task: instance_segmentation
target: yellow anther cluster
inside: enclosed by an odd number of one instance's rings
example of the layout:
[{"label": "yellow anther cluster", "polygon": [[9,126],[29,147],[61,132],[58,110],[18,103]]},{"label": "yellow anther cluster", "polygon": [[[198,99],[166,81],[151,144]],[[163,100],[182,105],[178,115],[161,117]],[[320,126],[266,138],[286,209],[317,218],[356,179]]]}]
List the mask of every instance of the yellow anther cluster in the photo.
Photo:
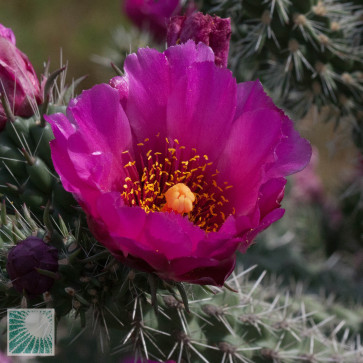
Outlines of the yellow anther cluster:
[{"label": "yellow anther cluster", "polygon": [[139,143],[140,153],[145,156],[141,158],[141,165],[137,165],[128,153],[124,152],[131,159],[123,165],[127,175],[124,181],[121,194],[126,205],[142,207],[146,212],[174,212],[182,214],[187,213],[190,221],[207,231],[217,231],[223,223],[228,215],[234,213],[232,209],[226,213],[226,206],[230,202],[222,194],[232,186],[225,182],[222,188],[214,178],[219,174],[218,170],[212,168],[213,163],[208,161],[208,155],[199,156],[193,147],[191,155],[185,159],[186,150],[185,146],[179,146],[178,140],[166,139],[166,149],[165,153],[149,151],[145,145],[149,140],[145,138],[144,143]]}]

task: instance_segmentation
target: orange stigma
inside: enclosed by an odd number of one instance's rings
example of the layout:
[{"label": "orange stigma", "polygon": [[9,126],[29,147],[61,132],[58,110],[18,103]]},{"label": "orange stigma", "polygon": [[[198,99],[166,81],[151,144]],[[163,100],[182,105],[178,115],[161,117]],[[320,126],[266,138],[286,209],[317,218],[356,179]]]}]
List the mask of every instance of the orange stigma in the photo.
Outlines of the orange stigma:
[{"label": "orange stigma", "polygon": [[168,189],[165,194],[166,203],[163,209],[166,210],[172,210],[181,214],[191,212],[193,209],[193,202],[195,201],[195,197],[193,193],[188,186],[183,183],[178,183]]}]

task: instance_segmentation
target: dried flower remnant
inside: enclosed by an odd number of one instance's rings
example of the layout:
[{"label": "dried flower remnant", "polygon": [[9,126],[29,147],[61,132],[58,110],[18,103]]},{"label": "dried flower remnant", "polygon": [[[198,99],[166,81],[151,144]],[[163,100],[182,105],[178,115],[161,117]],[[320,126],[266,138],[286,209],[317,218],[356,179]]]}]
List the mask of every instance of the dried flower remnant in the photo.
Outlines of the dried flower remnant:
[{"label": "dried flower remnant", "polygon": [[202,42],[212,48],[214,52],[216,65],[223,67],[227,67],[229,47],[231,35],[231,22],[229,18],[224,19],[217,16],[212,16],[198,12],[185,16],[174,16],[169,20],[167,28],[167,42],[169,47],[180,43],[184,43],[191,39],[197,43]]}]

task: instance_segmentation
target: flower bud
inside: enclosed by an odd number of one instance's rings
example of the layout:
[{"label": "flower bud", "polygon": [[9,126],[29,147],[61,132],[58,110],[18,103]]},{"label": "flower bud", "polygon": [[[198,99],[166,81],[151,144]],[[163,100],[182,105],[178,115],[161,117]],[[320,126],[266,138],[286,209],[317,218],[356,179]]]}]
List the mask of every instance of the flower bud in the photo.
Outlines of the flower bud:
[{"label": "flower bud", "polygon": [[16,44],[16,40],[15,36],[13,32],[10,28],[7,28],[1,24],[0,25],[0,37],[2,37],[8,39],[11,43],[15,45]]},{"label": "flower bud", "polygon": [[[5,94],[15,115],[25,117],[30,117],[33,113],[33,107],[42,102],[41,88],[32,64],[29,62],[28,57],[15,46],[15,37],[12,31],[0,24],[0,92]],[[1,104],[0,105],[0,131],[4,128],[7,117]]]},{"label": "flower bud", "polygon": [[167,42],[169,47],[180,43],[184,43],[191,39],[196,43],[202,42],[211,47],[215,55],[215,62],[217,66],[223,67],[227,66],[229,47],[231,32],[231,23],[229,18],[225,19],[216,16],[204,15],[201,11],[187,16],[175,16],[170,19],[167,28]]},{"label": "flower bud", "polygon": [[54,279],[38,272],[37,269],[53,272],[53,273],[58,271],[58,253],[57,249],[48,245],[40,239],[35,237],[29,237],[20,242],[10,250],[8,257],[6,268],[15,289],[20,292],[24,290],[31,296],[41,294],[50,289],[54,282]]}]

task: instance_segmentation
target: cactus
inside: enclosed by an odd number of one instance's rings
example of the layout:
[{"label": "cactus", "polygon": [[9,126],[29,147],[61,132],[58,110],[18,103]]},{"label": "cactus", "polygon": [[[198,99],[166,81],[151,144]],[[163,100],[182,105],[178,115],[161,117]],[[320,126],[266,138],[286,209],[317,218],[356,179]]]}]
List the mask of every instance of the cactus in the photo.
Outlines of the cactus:
[{"label": "cactus", "polygon": [[64,86],[64,75],[61,79],[57,97],[51,93],[54,83],[59,74],[65,71],[64,67],[48,76],[44,91],[44,103],[35,109],[34,115],[27,119],[13,116],[4,96],[2,100],[8,112],[8,120],[5,128],[0,134],[0,193],[12,202],[18,207],[24,202],[37,217],[42,217],[45,206],[50,202],[50,208],[56,217],[60,212],[66,221],[70,221],[74,208],[77,204],[70,193],[64,190],[54,169],[50,154],[49,141],[53,139],[53,134],[49,124],[45,122],[43,115],[58,112],[65,112],[66,107],[62,104],[68,101],[75,87],[81,79],[76,81],[69,87]]},{"label": "cactus", "polygon": [[[330,259],[326,260],[324,256],[322,243],[319,249],[304,251],[305,243],[301,231],[291,229],[286,233],[286,226],[289,222],[284,220],[280,225],[270,228],[270,233],[262,236],[253,247],[249,250],[248,254],[238,256],[238,264],[242,264],[246,268],[257,265],[256,269],[252,273],[252,278],[257,278],[260,273],[265,269],[271,274],[279,275],[280,283],[288,287],[294,282],[304,281],[305,289],[311,293],[323,293],[327,295],[333,295],[340,301],[361,301],[363,297],[362,290],[362,281],[358,279],[359,275],[359,265],[358,271],[354,271],[353,256],[336,252]],[[316,236],[312,236],[314,227],[308,232],[306,239],[315,237],[316,245],[323,242]]]},{"label": "cactus", "polygon": [[[285,362],[326,360],[334,362],[361,362],[363,352],[359,340],[354,340],[354,334],[363,332],[362,308],[357,306],[350,308],[297,291],[292,296],[276,283],[262,284],[266,271],[255,281],[248,278],[252,268],[233,274],[225,288],[221,289],[174,283],[160,280],[154,276],[128,269],[116,260],[79,224],[74,236],[67,228],[62,219],[49,224],[49,209],[45,214],[46,227],[38,224],[25,207],[9,216],[3,204],[1,209],[0,276],[0,316],[6,313],[6,308],[19,306],[38,307],[51,307],[55,309],[58,323],[61,319],[76,319],[80,327],[79,336],[91,329],[98,332],[102,344],[109,342],[112,353],[120,359],[135,354],[139,359],[167,360],[199,362],[264,362],[268,361]],[[28,235],[40,237],[59,251],[59,272],[50,291],[31,299],[18,293],[12,288],[5,269],[5,257],[10,247]]]},{"label": "cactus", "polygon": [[361,18],[363,8],[359,0],[355,6],[351,3],[333,0],[313,0],[309,1],[289,0],[202,0],[202,11],[224,17],[231,17],[233,28],[230,55],[230,62],[236,78],[241,81],[259,78],[277,103],[301,118],[313,107],[320,110],[327,105],[330,111],[328,117],[338,121],[347,116],[352,123],[357,145],[362,147],[362,137],[363,115],[362,102],[363,78],[363,55]]}]

